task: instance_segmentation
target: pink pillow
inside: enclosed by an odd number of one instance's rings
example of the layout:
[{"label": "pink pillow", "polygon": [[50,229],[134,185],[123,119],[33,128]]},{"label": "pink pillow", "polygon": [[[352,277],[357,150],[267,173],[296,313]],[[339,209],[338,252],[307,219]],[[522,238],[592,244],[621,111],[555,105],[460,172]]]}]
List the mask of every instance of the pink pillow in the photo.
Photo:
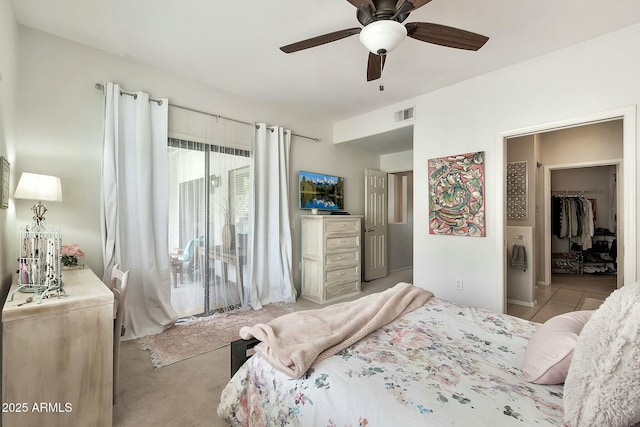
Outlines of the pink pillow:
[{"label": "pink pillow", "polygon": [[584,326],[594,311],[575,311],[553,317],[539,327],[529,341],[525,353],[522,371],[520,378],[528,382],[539,384],[561,384],[565,381],[573,355],[573,351],[576,345],[578,337]]}]

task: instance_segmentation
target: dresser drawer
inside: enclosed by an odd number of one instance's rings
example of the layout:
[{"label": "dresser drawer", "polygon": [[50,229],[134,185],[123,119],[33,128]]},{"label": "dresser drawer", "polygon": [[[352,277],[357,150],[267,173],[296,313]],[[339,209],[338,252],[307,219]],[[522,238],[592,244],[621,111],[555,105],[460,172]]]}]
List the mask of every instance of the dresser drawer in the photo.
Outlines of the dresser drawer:
[{"label": "dresser drawer", "polygon": [[358,250],[354,251],[348,252],[329,254],[326,255],[326,265],[329,266],[342,264],[349,263],[359,263],[359,251]]},{"label": "dresser drawer", "polygon": [[359,266],[352,266],[326,272],[326,283],[330,285],[330,284],[338,282],[350,280],[359,279]]},{"label": "dresser drawer", "polygon": [[359,233],[360,229],[360,220],[348,220],[333,220],[325,222],[325,233]]},{"label": "dresser drawer", "polygon": [[346,237],[332,237],[326,238],[326,250],[338,249],[347,248],[359,248],[359,243],[360,236],[348,236]]},{"label": "dresser drawer", "polygon": [[359,291],[359,281],[352,281],[354,282],[349,282],[337,285],[329,286],[326,289],[326,300],[330,299]]},{"label": "dresser drawer", "polygon": [[319,304],[324,304],[357,295],[361,291],[362,259],[362,224],[363,217],[359,215],[340,216],[318,215],[301,215],[301,260],[302,270],[301,297]]}]

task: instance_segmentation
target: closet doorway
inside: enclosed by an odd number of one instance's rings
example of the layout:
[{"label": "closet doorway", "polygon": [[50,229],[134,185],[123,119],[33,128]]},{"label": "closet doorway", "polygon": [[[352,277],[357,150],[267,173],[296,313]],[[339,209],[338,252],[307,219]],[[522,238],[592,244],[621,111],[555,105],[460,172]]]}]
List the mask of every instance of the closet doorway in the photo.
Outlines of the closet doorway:
[{"label": "closet doorway", "polygon": [[[636,124],[636,107],[627,107],[614,110],[606,111],[559,122],[500,133],[498,147],[505,166],[501,173],[501,179],[504,208],[501,228],[501,239],[503,243],[500,256],[503,261],[502,301],[505,312],[507,312],[509,259],[511,240],[508,231],[510,227],[524,224],[515,224],[508,217],[507,171],[509,163],[523,161],[527,162],[528,222],[535,218],[534,223],[525,225],[532,227],[535,238],[529,244],[530,268],[535,270],[534,280],[530,281],[531,286],[551,284],[551,257],[545,254],[551,254],[551,170],[557,170],[611,166],[615,168],[616,185],[615,234],[618,252],[615,276],[611,275],[619,288],[623,283],[635,281],[638,275],[636,207],[637,197],[636,169],[635,162],[637,155],[635,128]],[[509,145],[513,140],[527,140],[532,145],[525,145],[532,148],[527,159],[511,158]],[[600,125],[617,128],[617,148],[613,149],[598,137],[598,129],[591,128]],[[569,149],[558,141],[549,142],[569,131],[575,132],[577,144]],[[583,280],[591,279],[593,275],[582,275]],[[547,146],[541,143],[547,138]],[[572,188],[568,190],[582,190]]]},{"label": "closet doorway", "polygon": [[622,160],[611,162],[607,161],[548,166],[544,167],[545,191],[545,200],[551,200],[545,212],[545,226],[544,247],[545,273],[544,284],[563,282],[581,282],[570,275],[583,276],[591,286],[602,283],[605,288],[614,282],[617,289],[622,285],[623,275],[617,271],[624,271],[624,259],[618,256],[618,248],[624,243],[621,223],[618,219],[622,201],[622,194],[617,183]]}]

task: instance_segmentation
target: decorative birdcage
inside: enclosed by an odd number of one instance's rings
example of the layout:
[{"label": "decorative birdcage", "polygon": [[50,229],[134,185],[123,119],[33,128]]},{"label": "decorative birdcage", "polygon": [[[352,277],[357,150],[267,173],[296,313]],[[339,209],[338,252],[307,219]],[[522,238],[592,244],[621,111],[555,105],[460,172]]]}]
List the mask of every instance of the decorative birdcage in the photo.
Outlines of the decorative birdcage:
[{"label": "decorative birdcage", "polygon": [[11,296],[11,301],[16,291],[35,293],[40,296],[40,301],[46,297],[64,294],[62,287],[61,248],[61,235],[58,229],[38,225],[24,228],[20,233],[20,254],[18,260],[19,265],[18,274],[18,286]]}]

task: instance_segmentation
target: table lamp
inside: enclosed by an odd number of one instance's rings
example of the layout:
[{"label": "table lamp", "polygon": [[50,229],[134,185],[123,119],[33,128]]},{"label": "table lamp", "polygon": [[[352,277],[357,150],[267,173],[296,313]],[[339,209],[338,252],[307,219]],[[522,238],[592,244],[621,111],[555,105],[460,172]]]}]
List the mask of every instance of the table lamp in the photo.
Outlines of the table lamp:
[{"label": "table lamp", "polygon": [[38,201],[32,208],[34,215],[33,219],[36,226],[39,227],[44,224],[44,215],[47,210],[47,208],[43,201],[62,201],[62,195],[61,182],[60,178],[55,176],[38,174],[23,172],[20,178],[14,194],[14,198],[19,199],[37,200]]}]

